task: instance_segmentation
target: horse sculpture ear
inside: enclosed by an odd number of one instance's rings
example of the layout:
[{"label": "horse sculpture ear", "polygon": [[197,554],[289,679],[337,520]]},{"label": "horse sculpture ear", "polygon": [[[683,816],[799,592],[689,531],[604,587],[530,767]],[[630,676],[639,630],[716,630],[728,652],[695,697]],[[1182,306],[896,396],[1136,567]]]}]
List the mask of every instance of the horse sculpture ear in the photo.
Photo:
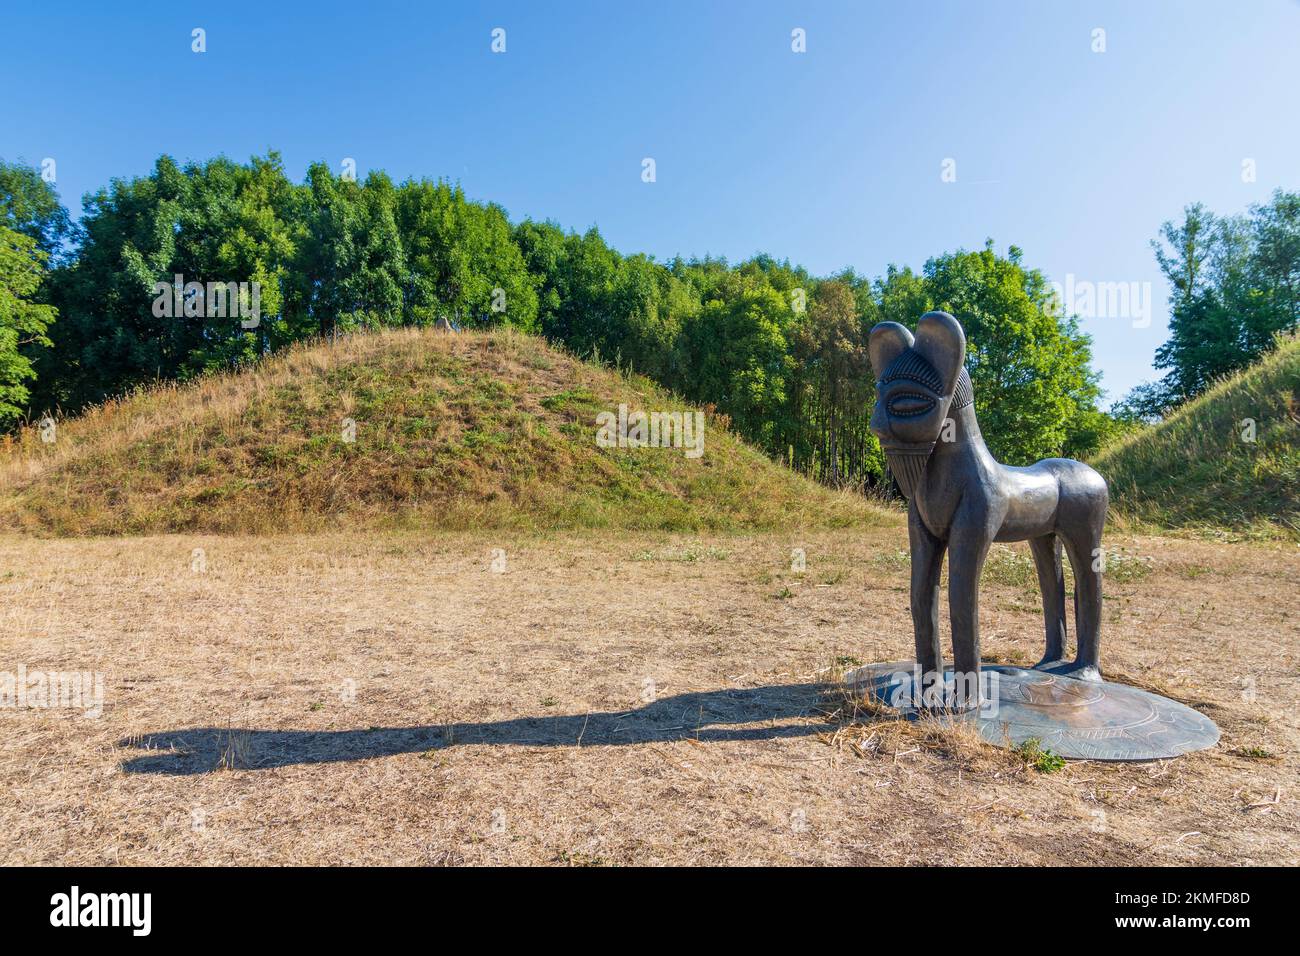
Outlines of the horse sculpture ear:
[{"label": "horse sculpture ear", "polygon": [[881,378],[888,367],[898,355],[913,345],[914,339],[912,333],[904,326],[895,322],[883,322],[874,326],[869,334],[868,349],[871,363],[877,379]]},{"label": "horse sculpture ear", "polygon": [[[915,350],[930,363],[940,375],[944,385],[943,394],[952,395],[959,374],[963,366],[965,351],[965,338],[963,330],[955,318],[946,312],[934,311],[924,314],[919,321],[915,341]],[[871,356],[874,362],[874,344]]]}]

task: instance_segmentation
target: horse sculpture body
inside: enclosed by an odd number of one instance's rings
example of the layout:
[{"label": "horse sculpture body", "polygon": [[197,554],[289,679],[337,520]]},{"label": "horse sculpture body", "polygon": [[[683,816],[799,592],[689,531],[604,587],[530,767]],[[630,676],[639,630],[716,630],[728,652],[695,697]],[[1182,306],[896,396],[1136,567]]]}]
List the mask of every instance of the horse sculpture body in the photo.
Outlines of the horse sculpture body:
[{"label": "horse sculpture body", "polygon": [[[911,602],[918,666],[929,691],[943,686],[943,665],[938,633],[939,580],[944,554],[949,553],[949,606],[953,648],[956,701],[945,699],[945,706],[977,706],[980,669],[978,583],[991,542],[1029,540],[1043,597],[1047,649],[1037,668],[1086,680],[1101,681],[1099,654],[1101,619],[1101,537],[1108,504],[1107,484],[1093,469],[1075,460],[1053,458],[1025,467],[1009,467],[996,462],[985,445],[976,419],[970,378],[964,367],[965,335],[959,323],[948,313],[930,312],[920,318],[915,336],[899,323],[880,323],[870,331],[869,354],[877,379],[877,398],[870,426],[881,442],[890,468],[909,503],[909,533],[911,553]],[[1067,660],[1062,545],[1074,570],[1077,653],[1074,661]]]}]

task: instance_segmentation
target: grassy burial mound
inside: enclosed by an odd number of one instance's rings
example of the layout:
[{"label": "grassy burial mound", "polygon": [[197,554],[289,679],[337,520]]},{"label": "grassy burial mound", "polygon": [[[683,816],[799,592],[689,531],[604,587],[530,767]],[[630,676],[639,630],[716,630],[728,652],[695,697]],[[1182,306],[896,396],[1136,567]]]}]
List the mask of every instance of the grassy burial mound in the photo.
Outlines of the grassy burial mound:
[{"label": "grassy burial mound", "polygon": [[1228,528],[1258,536],[1300,536],[1300,338],[1291,337],[1251,367],[1227,379],[1179,409],[1158,426],[1136,434],[1102,451],[1093,464],[1109,481],[1115,510],[1141,524],[1177,528]]},{"label": "grassy burial mound", "polygon": [[[446,334],[411,329],[347,337],[333,343],[294,347],[247,370],[141,391],[44,430],[36,424],[0,446],[0,528],[63,536],[181,532],[264,533],[358,527],[573,529],[758,530],[847,526],[884,520],[881,512],[860,496],[828,490],[787,470],[736,438],[717,419],[707,419],[701,448],[696,430],[677,448],[683,430],[664,424],[664,413],[694,411],[647,380],[581,361],[532,337],[509,332]],[[655,434],[670,447],[617,447],[620,429],[637,437],[635,414],[660,412]],[[618,424],[619,405],[627,405],[628,426]],[[598,443],[598,416],[607,426]]]}]

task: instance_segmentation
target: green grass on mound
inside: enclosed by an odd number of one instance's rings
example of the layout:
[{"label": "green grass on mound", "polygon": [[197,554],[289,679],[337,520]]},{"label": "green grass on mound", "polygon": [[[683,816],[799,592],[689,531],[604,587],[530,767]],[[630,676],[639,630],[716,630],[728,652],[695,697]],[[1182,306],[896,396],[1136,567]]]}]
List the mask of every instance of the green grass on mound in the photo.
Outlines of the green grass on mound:
[{"label": "green grass on mound", "polygon": [[500,527],[527,529],[761,530],[847,526],[895,520],[859,496],[826,489],[779,466],[710,419],[706,427],[703,457],[689,459],[680,448],[603,449],[596,443],[596,415],[624,404],[645,411],[687,410],[687,405],[638,376],[625,376],[553,349],[539,338],[505,332],[443,334],[403,329],[290,349],[249,370],[145,390],[57,425],[54,442],[43,441],[38,428],[27,429],[0,447],[0,528],[58,535],[138,534],[175,532],[260,533],[315,531],[344,527],[418,527],[454,530]]},{"label": "green grass on mound", "polygon": [[1253,366],[1225,380],[1175,412],[1161,424],[1135,434],[1102,451],[1093,464],[1109,481],[1115,512],[1136,525],[1212,531],[1226,529],[1248,537],[1300,536],[1300,338],[1291,337]]}]

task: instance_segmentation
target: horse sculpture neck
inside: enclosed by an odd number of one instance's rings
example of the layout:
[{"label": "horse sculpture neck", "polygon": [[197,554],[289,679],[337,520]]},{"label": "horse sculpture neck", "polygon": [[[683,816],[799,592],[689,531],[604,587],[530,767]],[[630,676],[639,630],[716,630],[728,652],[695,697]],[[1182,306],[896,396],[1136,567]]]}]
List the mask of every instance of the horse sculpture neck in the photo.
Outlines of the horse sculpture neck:
[{"label": "horse sculpture neck", "polygon": [[985,443],[975,413],[974,403],[949,413],[948,419],[953,425],[945,424],[941,430],[939,439],[927,465],[927,470],[941,468],[965,460],[974,460],[992,466],[997,465]]}]

